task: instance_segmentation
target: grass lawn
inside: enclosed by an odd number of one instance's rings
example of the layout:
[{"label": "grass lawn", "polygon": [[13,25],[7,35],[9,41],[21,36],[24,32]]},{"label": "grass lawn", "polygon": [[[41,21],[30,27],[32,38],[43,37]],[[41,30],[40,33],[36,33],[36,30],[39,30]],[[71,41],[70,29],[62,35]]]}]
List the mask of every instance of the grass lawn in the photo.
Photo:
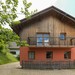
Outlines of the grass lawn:
[{"label": "grass lawn", "polygon": [[0,53],[0,65],[3,64],[14,62],[17,62],[18,61],[13,55],[9,53],[5,54]]}]

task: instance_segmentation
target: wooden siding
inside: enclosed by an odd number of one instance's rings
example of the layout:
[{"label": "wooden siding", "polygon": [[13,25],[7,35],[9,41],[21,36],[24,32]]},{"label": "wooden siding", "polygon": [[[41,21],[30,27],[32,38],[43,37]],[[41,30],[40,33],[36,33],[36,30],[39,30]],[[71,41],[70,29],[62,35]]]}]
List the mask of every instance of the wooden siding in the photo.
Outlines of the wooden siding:
[{"label": "wooden siding", "polygon": [[60,33],[65,32],[66,32],[68,38],[69,37],[74,37],[75,35],[75,26],[73,25],[68,24],[70,23],[65,22],[64,18],[65,20],[65,17],[63,17],[59,18],[58,14],[54,14],[53,16],[50,15],[39,17],[37,21],[33,23],[32,23],[29,25],[28,25],[24,28],[23,29],[20,33],[21,40],[24,40],[28,38],[29,37],[35,37],[37,32],[49,32],[52,37],[58,37],[60,34]]}]

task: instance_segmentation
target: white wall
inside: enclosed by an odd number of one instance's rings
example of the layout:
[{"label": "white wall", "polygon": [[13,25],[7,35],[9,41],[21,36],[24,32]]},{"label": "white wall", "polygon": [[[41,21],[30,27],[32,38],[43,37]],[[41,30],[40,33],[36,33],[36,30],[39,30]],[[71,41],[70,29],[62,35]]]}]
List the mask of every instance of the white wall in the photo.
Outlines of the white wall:
[{"label": "white wall", "polygon": [[16,54],[13,54],[16,58],[19,54],[20,56],[20,50],[10,50],[10,54],[12,52],[16,52]]}]

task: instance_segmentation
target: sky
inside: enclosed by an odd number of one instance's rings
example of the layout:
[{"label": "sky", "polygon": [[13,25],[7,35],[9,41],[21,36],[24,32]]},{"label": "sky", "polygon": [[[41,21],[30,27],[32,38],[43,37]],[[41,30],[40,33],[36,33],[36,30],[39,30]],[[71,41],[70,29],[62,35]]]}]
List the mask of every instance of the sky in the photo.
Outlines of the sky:
[{"label": "sky", "polygon": [[[67,13],[74,17],[75,17],[75,0],[27,0],[27,1],[32,3],[32,5],[29,10],[32,11],[36,9],[38,10],[38,12],[47,8],[51,6],[54,6],[60,9],[61,10],[62,10]],[[18,18],[15,20],[19,20],[24,18],[24,15],[23,14],[18,14]],[[21,0],[19,2],[18,13],[19,13],[19,9],[22,7],[22,3]],[[6,28],[9,28],[9,26],[6,26]]]}]

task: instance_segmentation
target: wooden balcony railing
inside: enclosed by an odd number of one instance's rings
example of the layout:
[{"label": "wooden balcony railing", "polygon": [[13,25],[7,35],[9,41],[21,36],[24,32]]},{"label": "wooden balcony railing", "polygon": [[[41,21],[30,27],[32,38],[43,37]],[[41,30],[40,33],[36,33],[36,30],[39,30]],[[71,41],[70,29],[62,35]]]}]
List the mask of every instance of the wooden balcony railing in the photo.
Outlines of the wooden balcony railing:
[{"label": "wooden balcony railing", "polygon": [[[71,46],[75,46],[75,37],[67,37],[64,39],[62,39],[58,37],[43,37],[45,38],[35,37],[28,37],[28,43],[31,47],[32,45],[39,46],[53,46],[51,47],[57,46],[61,46],[59,47],[65,46],[70,47]],[[42,42],[41,40],[42,39]],[[46,39],[46,40],[45,41],[45,39]]]}]

